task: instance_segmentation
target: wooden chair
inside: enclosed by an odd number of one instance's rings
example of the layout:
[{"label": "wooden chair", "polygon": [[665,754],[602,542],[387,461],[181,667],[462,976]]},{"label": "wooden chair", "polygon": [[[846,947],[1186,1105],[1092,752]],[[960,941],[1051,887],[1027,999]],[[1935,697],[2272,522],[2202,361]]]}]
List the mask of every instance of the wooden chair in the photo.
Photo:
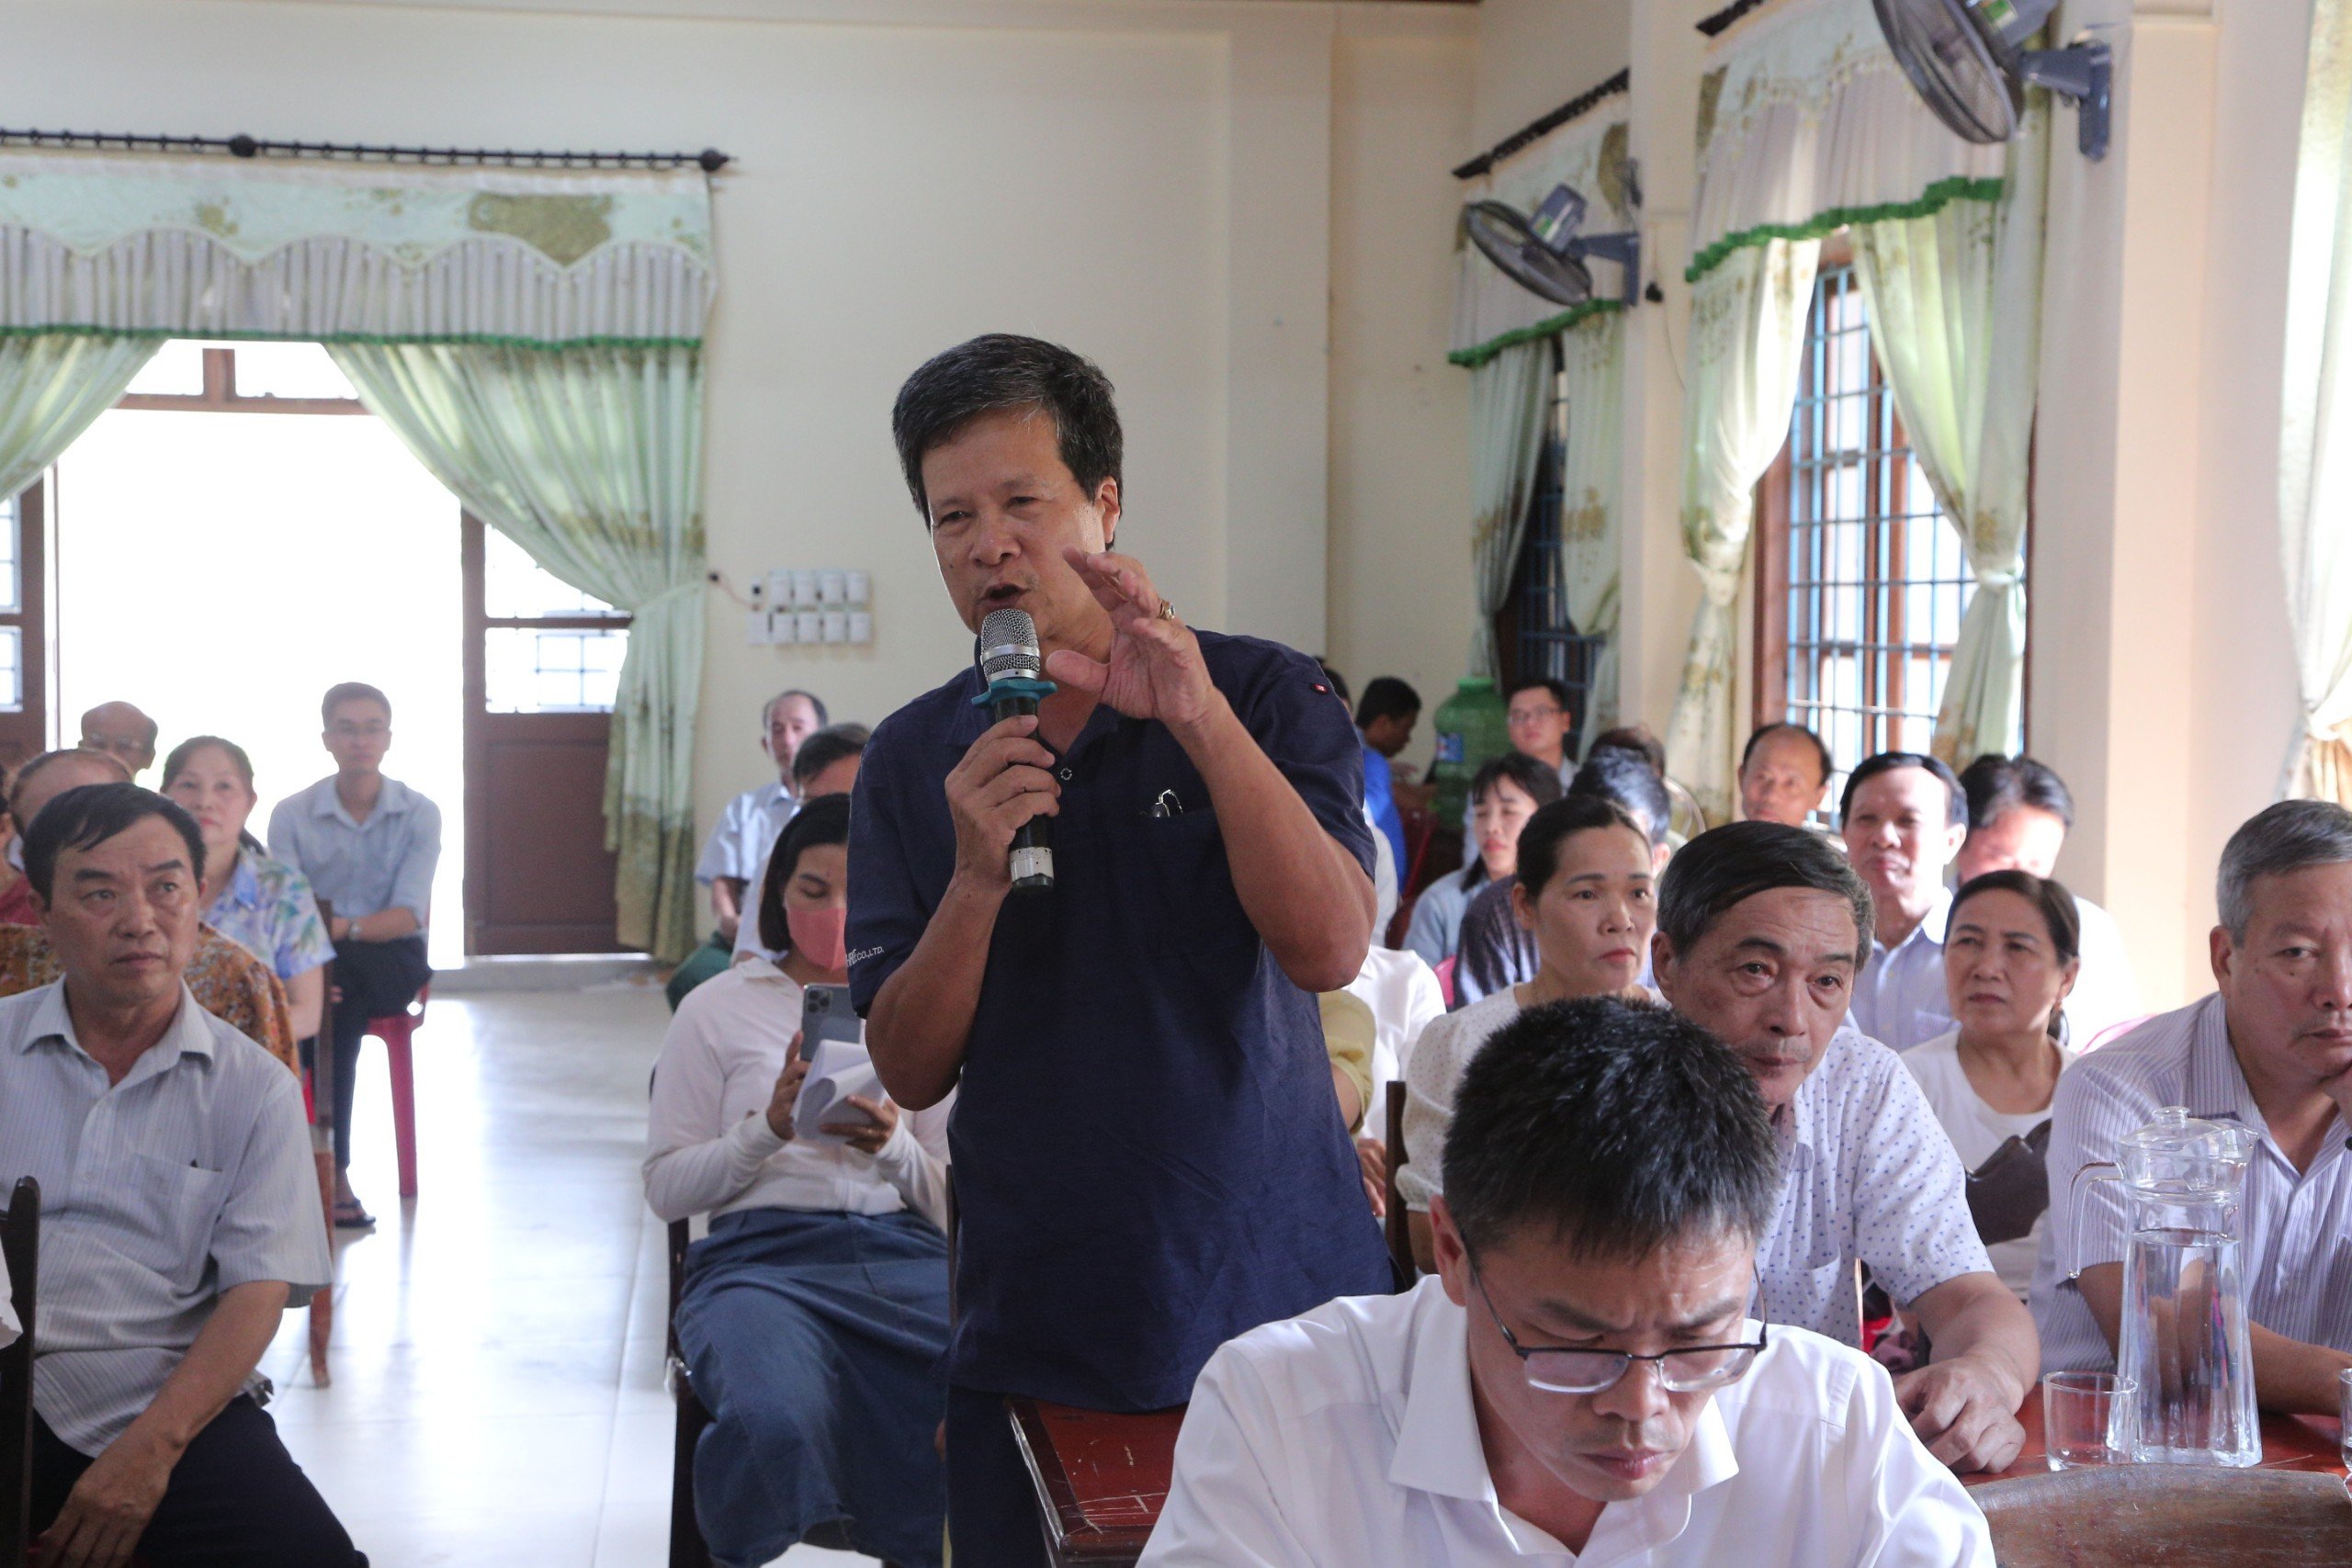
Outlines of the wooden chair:
[{"label": "wooden chair", "polygon": [[0,1353],[0,1568],[24,1568],[29,1555],[33,1410],[32,1394],[40,1210],[40,1186],[28,1176],[17,1181],[7,1210],[0,1213],[0,1258],[5,1259],[12,1308],[21,1325],[21,1336]]},{"label": "wooden chair", "polygon": [[1083,1410],[1024,1397],[1007,1399],[1007,1413],[1037,1499],[1047,1562],[1055,1568],[1132,1568],[1155,1527],[1170,1488],[1175,1444],[1185,1411],[1183,1406],[1146,1413],[1109,1413]]},{"label": "wooden chair", "polygon": [[1408,1217],[1398,1186],[1398,1172],[1408,1161],[1403,1135],[1408,1087],[1401,1081],[1392,1081],[1387,1085],[1385,1111],[1386,1156],[1384,1179],[1385,1195],[1385,1235],[1398,1288],[1408,1289],[1419,1276],[1412,1252]]},{"label": "wooden chair", "polygon": [[413,1198],[418,1190],[412,1037],[424,1020],[430,993],[430,982],[421,988],[412,1005],[398,1014],[370,1019],[364,1032],[381,1040],[387,1050],[395,1134],[400,1197]]}]

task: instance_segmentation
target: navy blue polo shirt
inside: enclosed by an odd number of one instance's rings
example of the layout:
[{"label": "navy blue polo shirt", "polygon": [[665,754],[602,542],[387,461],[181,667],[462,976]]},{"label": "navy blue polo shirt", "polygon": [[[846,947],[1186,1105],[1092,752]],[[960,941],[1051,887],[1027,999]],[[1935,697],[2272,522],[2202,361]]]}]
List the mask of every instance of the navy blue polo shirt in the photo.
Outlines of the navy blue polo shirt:
[{"label": "navy blue polo shirt", "polygon": [[[949,1133],[960,1230],[950,1382],[1103,1409],[1151,1409],[1185,1402],[1204,1359],[1227,1338],[1340,1296],[1386,1292],[1390,1271],[1332,1088],[1316,1000],[1282,973],[1240,905],[1206,785],[1167,728],[1099,706],[1059,762],[1061,810],[1051,825],[1057,884],[1049,893],[1008,896],[996,920]],[[915,947],[954,873],[955,840],[944,780],[992,720],[971,702],[983,685],[969,671],[890,716],[874,733],[854,793],[848,927],[853,995],[861,1014]],[[1369,869],[1373,859],[1355,729],[1312,661],[1276,643],[1199,633],[1208,671],[1242,722],[1327,829]],[[1164,793],[1182,809],[1152,815]]]}]

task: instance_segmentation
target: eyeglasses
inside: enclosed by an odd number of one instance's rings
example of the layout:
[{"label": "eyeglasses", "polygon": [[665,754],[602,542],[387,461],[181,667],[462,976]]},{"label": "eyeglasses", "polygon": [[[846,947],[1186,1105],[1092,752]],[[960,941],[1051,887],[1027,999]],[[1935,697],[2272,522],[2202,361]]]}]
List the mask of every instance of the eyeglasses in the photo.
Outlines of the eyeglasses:
[{"label": "eyeglasses", "polygon": [[1567,710],[1556,705],[1551,705],[1539,708],[1511,708],[1507,711],[1507,722],[1520,724],[1537,722],[1562,716]]},{"label": "eyeglasses", "polygon": [[1615,1386],[1636,1361],[1656,1363],[1662,1386],[1671,1393],[1709,1392],[1725,1387],[1746,1375],[1768,1344],[1768,1327],[1759,1321],[1759,1338],[1753,1343],[1694,1347],[1651,1354],[1522,1346],[1502,1320],[1484,1285],[1475,1260],[1471,1267],[1472,1282],[1507,1345],[1521,1360],[1526,1382],[1538,1391],[1583,1395],[1599,1394]]}]

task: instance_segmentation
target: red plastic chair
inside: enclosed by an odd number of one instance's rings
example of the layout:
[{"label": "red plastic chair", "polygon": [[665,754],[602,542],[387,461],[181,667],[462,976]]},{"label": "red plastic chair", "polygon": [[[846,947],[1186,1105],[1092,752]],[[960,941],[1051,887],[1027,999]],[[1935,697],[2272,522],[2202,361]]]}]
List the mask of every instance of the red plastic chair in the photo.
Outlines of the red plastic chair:
[{"label": "red plastic chair", "polygon": [[429,982],[408,1009],[398,1014],[370,1019],[364,1033],[379,1039],[387,1046],[396,1142],[400,1197],[413,1198],[418,1190],[412,1036],[424,1020],[430,991]]}]

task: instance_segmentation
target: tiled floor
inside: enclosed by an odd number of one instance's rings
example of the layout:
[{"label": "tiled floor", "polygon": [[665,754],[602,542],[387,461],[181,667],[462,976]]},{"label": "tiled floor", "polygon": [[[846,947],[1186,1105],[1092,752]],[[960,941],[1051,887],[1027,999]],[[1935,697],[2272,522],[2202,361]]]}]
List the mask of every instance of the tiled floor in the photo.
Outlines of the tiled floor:
[{"label": "tiled floor", "polygon": [[[657,988],[619,986],[580,992],[435,998],[416,1041],[421,1196],[403,1206],[397,1198],[381,1050],[371,1042],[363,1059],[354,1179],[380,1224],[341,1244],[331,1387],[312,1387],[307,1363],[307,1315],[290,1314],[263,1365],[279,1387],[272,1408],[288,1445],[378,1568],[663,1568],[673,1417],[661,1382],[665,1281],[662,1228],[644,1207],[639,1179],[647,1083],[668,1013]],[[787,1554],[789,1568],[846,1568],[867,1560],[803,1548]]]}]

